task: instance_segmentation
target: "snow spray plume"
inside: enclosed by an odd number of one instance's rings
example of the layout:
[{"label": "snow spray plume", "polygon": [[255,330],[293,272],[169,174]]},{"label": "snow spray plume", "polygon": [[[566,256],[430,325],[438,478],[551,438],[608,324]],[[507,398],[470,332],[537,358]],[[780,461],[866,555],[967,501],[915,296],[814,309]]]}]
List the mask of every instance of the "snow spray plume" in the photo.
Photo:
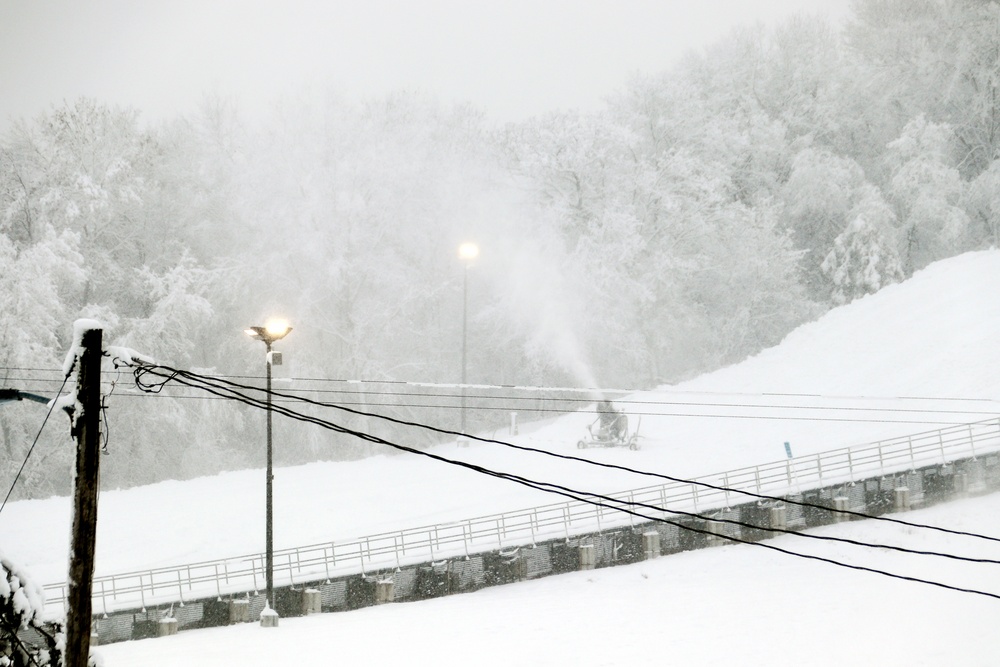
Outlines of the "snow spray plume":
[{"label": "snow spray plume", "polygon": [[505,256],[510,263],[504,270],[504,285],[506,306],[512,318],[528,337],[527,353],[556,364],[572,375],[583,387],[596,388],[598,383],[588,363],[580,340],[576,334],[586,315],[582,300],[571,288],[572,277],[565,275],[564,267],[571,264],[562,260],[564,253],[557,243],[544,244],[544,240],[531,240],[510,248]]}]

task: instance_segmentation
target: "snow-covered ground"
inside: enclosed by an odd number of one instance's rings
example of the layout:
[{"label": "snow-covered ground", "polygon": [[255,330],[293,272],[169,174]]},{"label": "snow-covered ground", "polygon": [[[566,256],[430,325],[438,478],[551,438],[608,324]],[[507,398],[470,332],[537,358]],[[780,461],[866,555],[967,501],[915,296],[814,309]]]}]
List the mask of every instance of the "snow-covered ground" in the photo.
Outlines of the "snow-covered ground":
[{"label": "snow-covered ground", "polygon": [[[410,664],[506,663],[512,660],[595,665],[666,659],[678,649],[680,664],[835,664],[868,648],[889,664],[936,664],[960,650],[949,664],[993,664],[985,651],[988,626],[1000,619],[1000,602],[803,562],[751,547],[726,547],[613,570],[570,575],[452,598],[306,619],[286,619],[265,646],[256,646],[253,627],[193,632],[179,637],[103,648],[112,664],[219,664],[168,655],[173,648],[226,656],[226,664],[262,664],[272,650],[287,664],[290,646],[302,647],[303,661],[328,652],[374,664],[409,655]],[[642,450],[585,450],[588,457],[684,478],[784,459],[786,441],[797,456],[1000,415],[1000,250],[965,255],[933,265],[910,280],[832,312],[790,334],[782,344],[740,364],[685,383],[618,399],[617,404],[642,421]],[[275,471],[275,548],[354,537],[556,502],[553,496],[414,456],[382,456],[353,463],[320,463]],[[96,570],[101,575],[263,551],[263,473],[259,469],[101,494]],[[0,550],[47,584],[66,579],[70,500],[52,498],[11,503],[0,516]],[[617,491],[651,485],[648,479],[476,442],[468,449],[444,444],[435,453],[542,480],[593,491]],[[579,454],[575,444],[594,415],[581,412],[526,429],[510,441],[552,451]],[[994,498],[927,510],[939,524],[965,523],[978,532],[1000,535]],[[981,566],[974,585],[1000,594],[997,566]],[[874,542],[888,534],[886,527],[831,527],[836,531],[871,530]],[[927,572],[944,577],[950,565],[934,564]],[[886,554],[866,554],[863,563],[882,563]],[[276,420],[275,443],[281,448],[281,420]],[[148,650],[146,659],[126,653]]]},{"label": "snow-covered ground", "polygon": [[[278,628],[262,628],[257,624],[183,632],[175,636],[100,646],[105,665],[182,665],[192,667],[330,664],[441,666],[575,665],[580,667],[654,664],[750,667],[884,665],[987,667],[997,665],[996,627],[1000,619],[1000,600],[949,591],[776,554],[750,546],[730,546],[685,553],[627,566],[574,573],[426,601],[394,604],[355,611],[282,619]],[[937,558],[910,556],[836,546],[816,549],[827,555],[876,567],[1000,593],[1000,565],[961,564]],[[826,527],[820,533],[880,541],[904,540],[923,548],[1000,558],[1000,549],[871,522]],[[908,520],[1000,533],[1000,494],[907,513]],[[801,550],[803,539],[787,536],[771,543]]]}]

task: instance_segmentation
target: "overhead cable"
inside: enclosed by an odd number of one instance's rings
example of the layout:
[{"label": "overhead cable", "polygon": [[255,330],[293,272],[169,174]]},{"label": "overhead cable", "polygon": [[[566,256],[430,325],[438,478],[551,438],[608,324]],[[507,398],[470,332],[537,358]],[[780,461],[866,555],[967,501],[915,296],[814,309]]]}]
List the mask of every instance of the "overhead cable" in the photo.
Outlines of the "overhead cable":
[{"label": "overhead cable", "polygon": [[[338,424],[299,413],[286,407],[272,405],[271,409],[290,418],[406,452],[517,483],[542,491],[552,493],[590,504],[608,508],[652,521],[669,524],[685,530],[722,537],[731,541],[763,547],[790,555],[821,561],[840,566],[880,574],[894,578],[923,583],[962,592],[977,594],[1000,599],[1000,595],[974,589],[961,588],[938,582],[911,577],[863,566],[853,565],[827,558],[798,552],[729,535],[717,535],[711,531],[644,514],[630,508],[637,507],[667,514],[678,514],[703,519],[710,518],[691,513],[680,512],[642,503],[622,500],[600,494],[580,491],[557,484],[536,481],[519,475],[496,471],[478,465],[446,458],[439,455],[409,447],[369,434],[353,430]],[[264,400],[242,394],[230,387],[198,382],[197,376],[173,369],[166,375],[156,373],[147,367],[136,371],[137,380],[146,391],[158,391],[170,380],[243,402],[254,407],[267,408]],[[816,538],[872,548],[889,549],[913,554],[939,556],[970,562],[996,564],[1000,562],[989,559],[976,559],[935,552],[926,552],[879,544],[873,544],[827,536],[819,536],[791,531],[771,531],[784,532],[801,537]],[[164,378],[163,382],[151,383],[140,381],[144,370]],[[762,530],[770,529],[741,522],[721,520],[725,522]],[[251,386],[252,391],[261,391]]]},{"label": "overhead cable", "polygon": [[[378,418],[398,425],[422,429],[448,436],[464,436],[477,441],[550,457],[682,484],[693,485],[718,491],[741,494],[748,497],[806,507],[853,517],[886,522],[909,527],[980,539],[1000,543],[1000,538],[964,531],[906,521],[898,518],[874,515],[847,509],[839,510],[809,502],[774,496],[697,480],[685,479],[665,474],[639,470],[631,467],[601,462],[581,457],[558,453],[499,440],[461,433],[447,429],[370,412],[353,409],[339,404],[322,402],[307,398],[288,394],[274,390],[271,395],[316,406],[336,409],[359,416]],[[170,380],[181,374],[200,382],[217,384],[223,387],[234,387],[244,391],[264,392],[260,388],[217,377],[202,375],[163,366],[152,367],[144,366],[141,370],[166,378],[157,388],[157,392]],[[152,368],[161,368],[162,372],[156,373]],[[135,369],[137,376],[140,371]]]}]

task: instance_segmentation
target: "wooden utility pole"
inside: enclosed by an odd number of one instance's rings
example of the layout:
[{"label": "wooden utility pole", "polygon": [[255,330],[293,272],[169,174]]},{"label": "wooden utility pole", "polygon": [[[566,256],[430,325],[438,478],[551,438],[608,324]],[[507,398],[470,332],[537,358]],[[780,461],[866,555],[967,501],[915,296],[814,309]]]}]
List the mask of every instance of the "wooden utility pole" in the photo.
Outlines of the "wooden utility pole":
[{"label": "wooden utility pole", "polygon": [[72,434],[77,442],[77,451],[74,482],[74,510],[72,528],[71,560],[69,572],[65,662],[65,667],[88,667],[92,614],[92,584],[96,538],[101,405],[100,388],[102,353],[102,329],[84,329],[81,340],[82,353],[78,361],[77,403],[73,421]]}]

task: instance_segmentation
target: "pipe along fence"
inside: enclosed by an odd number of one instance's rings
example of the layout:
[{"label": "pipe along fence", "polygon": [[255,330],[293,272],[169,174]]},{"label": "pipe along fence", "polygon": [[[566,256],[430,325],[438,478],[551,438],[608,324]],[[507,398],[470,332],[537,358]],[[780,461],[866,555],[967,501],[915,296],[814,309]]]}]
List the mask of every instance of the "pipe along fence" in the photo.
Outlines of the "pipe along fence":
[{"label": "pipe along fence", "polygon": [[[275,550],[273,567],[275,587],[358,574],[364,575],[419,564],[526,546],[549,540],[574,537],[634,525],[638,518],[624,512],[579,501],[568,502],[346,540]],[[668,483],[607,495],[623,502],[643,503],[665,509],[659,513],[645,508],[637,511],[655,518],[680,518],[670,510],[706,514],[748,501],[740,490],[770,496],[800,495],[814,489],[941,464],[1000,451],[1000,418],[969,424],[725,472],[694,479],[720,488],[712,489],[689,483]],[[105,576],[94,577],[93,609],[95,614],[183,603],[192,600],[246,594],[263,589],[265,582],[265,559],[262,553]],[[59,604],[65,609],[68,585],[63,583],[43,587],[50,609]]]}]

